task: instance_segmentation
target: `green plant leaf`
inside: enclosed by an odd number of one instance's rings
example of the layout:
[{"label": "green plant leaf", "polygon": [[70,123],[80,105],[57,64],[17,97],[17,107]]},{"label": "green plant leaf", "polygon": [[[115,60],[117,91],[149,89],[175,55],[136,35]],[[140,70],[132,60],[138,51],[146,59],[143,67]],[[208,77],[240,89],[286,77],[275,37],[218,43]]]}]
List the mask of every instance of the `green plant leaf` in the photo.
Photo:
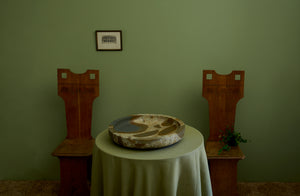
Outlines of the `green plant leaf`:
[{"label": "green plant leaf", "polygon": [[225,130],[220,130],[221,134],[219,136],[220,140],[219,140],[223,145],[221,149],[219,150],[218,154],[222,153],[224,151],[228,151],[232,148],[229,146],[237,146],[241,143],[247,143],[247,139],[242,138],[241,133],[239,132],[234,131],[234,129],[232,128],[227,127]]}]

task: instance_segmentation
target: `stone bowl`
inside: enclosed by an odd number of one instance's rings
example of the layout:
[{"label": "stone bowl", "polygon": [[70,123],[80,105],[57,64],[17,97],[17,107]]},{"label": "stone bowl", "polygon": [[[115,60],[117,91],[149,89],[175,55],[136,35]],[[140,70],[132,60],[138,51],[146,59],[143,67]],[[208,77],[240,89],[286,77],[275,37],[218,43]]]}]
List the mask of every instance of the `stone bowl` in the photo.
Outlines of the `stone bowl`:
[{"label": "stone bowl", "polygon": [[184,137],[185,125],[182,121],[174,117],[158,114],[137,114],[114,120],[109,126],[108,130],[110,136],[115,143],[124,147],[139,149],[153,149],[165,147],[176,143]]}]

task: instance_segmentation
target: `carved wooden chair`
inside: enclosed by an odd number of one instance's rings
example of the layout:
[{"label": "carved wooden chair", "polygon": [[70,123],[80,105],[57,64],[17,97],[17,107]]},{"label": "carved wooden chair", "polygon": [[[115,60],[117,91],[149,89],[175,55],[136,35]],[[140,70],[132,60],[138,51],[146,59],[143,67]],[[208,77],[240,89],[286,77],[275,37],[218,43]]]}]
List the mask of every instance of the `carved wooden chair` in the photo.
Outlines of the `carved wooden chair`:
[{"label": "carved wooden chair", "polygon": [[67,124],[67,136],[59,146],[55,150],[51,155],[58,157],[60,161],[60,190],[59,195],[77,195],[84,196],[90,194],[90,179],[92,151],[94,144],[94,139],[91,135],[92,103],[94,99],[99,96],[99,70],[89,70],[82,74],[74,74],[68,69],[57,69],[58,87],[58,95],[64,99]]},{"label": "carved wooden chair", "polygon": [[206,143],[206,150],[209,163],[212,187],[214,195],[231,196],[238,195],[237,190],[237,165],[238,161],[244,159],[245,157],[239,147],[232,147],[228,152],[226,151],[220,154],[218,153],[222,146],[219,140],[220,130],[224,130],[229,127],[234,127],[235,120],[236,104],[244,95],[244,71],[234,71],[228,75],[219,75],[213,70],[203,70],[203,97],[208,100],[209,108],[209,118],[210,134],[207,142]]}]

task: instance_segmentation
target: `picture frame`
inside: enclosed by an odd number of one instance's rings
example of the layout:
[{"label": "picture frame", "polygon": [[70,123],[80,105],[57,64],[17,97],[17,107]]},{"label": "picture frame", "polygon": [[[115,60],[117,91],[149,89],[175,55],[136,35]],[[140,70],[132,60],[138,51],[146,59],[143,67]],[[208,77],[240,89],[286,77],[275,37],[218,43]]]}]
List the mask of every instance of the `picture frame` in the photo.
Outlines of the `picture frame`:
[{"label": "picture frame", "polygon": [[97,30],[96,33],[96,50],[99,51],[122,51],[122,31],[120,30],[104,30],[106,31],[101,30]]}]

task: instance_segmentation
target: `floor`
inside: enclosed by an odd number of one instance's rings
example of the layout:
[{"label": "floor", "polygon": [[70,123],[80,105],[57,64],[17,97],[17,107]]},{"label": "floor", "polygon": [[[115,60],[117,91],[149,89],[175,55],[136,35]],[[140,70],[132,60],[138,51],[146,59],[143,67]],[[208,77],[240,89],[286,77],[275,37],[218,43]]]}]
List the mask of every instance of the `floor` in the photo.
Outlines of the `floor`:
[{"label": "floor", "polygon": [[285,183],[275,182],[269,183],[263,182],[257,183],[242,182],[238,183],[238,190],[240,194],[240,196],[300,196],[300,183]]},{"label": "floor", "polygon": [[[0,181],[0,196],[56,196],[58,192],[59,188],[59,181],[12,181],[6,180],[4,181]],[[249,183],[241,182],[237,184],[240,196],[294,196],[300,196],[300,183],[281,183],[277,182],[269,183]]]}]

